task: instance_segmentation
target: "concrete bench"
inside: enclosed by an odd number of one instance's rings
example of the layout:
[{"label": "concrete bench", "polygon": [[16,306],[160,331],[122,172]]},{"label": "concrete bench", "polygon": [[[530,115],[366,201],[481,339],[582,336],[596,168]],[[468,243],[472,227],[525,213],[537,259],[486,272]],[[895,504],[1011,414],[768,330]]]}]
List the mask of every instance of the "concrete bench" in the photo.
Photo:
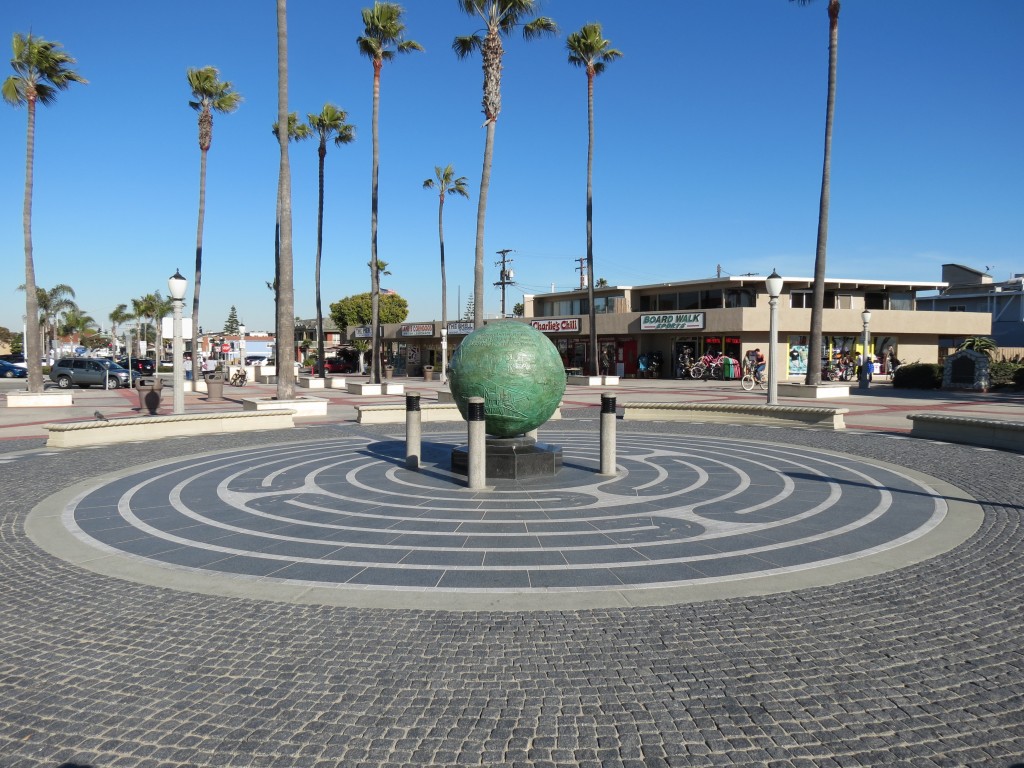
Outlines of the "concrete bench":
[{"label": "concrete bench", "polygon": [[[357,417],[356,422],[362,424],[405,423],[406,417],[406,408],[404,404],[356,405]],[[435,422],[465,421],[455,403],[427,403],[421,402],[421,423]],[[560,407],[551,415],[551,420],[561,419]]]},{"label": "concrete bench", "polygon": [[47,447],[75,447],[161,439],[170,437],[203,435],[273,429],[294,428],[294,410],[280,409],[275,411],[189,414],[121,418],[98,421],[47,424],[43,427],[49,432]]},{"label": "concrete bench", "polygon": [[637,402],[619,404],[624,411],[623,419],[639,421],[719,422],[726,423],[788,425],[794,424],[832,430],[845,429],[844,414],[848,413],[849,409],[828,407],[727,403],[672,403]]},{"label": "concrete bench", "polygon": [[1024,453],[1024,423],[1017,422],[931,414],[908,414],[907,418],[912,421],[911,436],[937,440],[1019,451]]}]

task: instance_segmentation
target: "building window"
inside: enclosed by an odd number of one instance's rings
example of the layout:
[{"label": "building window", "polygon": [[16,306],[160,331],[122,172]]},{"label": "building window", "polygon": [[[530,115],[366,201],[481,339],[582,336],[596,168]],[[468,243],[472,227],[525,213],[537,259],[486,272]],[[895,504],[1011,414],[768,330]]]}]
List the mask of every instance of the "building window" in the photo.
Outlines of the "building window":
[{"label": "building window", "polygon": [[791,291],[790,296],[790,304],[791,308],[811,308],[813,301],[813,295],[812,291]]},{"label": "building window", "polygon": [[852,295],[846,294],[836,294],[835,299],[835,309],[852,309]]},{"label": "building window", "polygon": [[914,308],[914,295],[910,292],[894,292],[889,294],[889,298],[888,309],[895,310],[912,311]]},{"label": "building window", "polygon": [[720,289],[715,289],[701,292],[701,309],[715,309],[723,307],[723,291]]},{"label": "building window", "polygon": [[725,304],[726,308],[734,308],[751,307],[755,306],[755,295],[752,289],[746,288],[739,288],[737,289],[727,289],[725,292]]},{"label": "building window", "polygon": [[700,308],[700,300],[699,293],[695,291],[685,292],[679,294],[678,309],[681,311],[696,310]]},{"label": "building window", "polygon": [[886,294],[881,292],[869,292],[864,295],[865,310],[883,310],[888,308],[886,304]]},{"label": "building window", "polygon": [[953,312],[966,312],[967,310],[966,305],[951,305],[948,307],[948,311]]}]

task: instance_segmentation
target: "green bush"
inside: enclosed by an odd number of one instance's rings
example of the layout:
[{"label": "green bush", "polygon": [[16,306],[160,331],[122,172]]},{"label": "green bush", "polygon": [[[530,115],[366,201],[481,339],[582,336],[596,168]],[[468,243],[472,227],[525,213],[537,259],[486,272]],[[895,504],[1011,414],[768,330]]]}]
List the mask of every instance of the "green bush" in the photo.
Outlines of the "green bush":
[{"label": "green bush", "polygon": [[896,371],[893,380],[893,388],[920,389],[941,389],[943,376],[943,367],[937,364],[919,363],[901,365]]},{"label": "green bush", "polygon": [[1020,383],[1021,377],[1024,376],[1024,367],[1016,362],[1002,360],[991,362],[989,372],[991,386],[1006,386],[1015,383]]},{"label": "green bush", "polygon": [[1018,385],[1024,386],[1024,366],[1022,366],[1017,368],[1012,377],[1014,383]]}]

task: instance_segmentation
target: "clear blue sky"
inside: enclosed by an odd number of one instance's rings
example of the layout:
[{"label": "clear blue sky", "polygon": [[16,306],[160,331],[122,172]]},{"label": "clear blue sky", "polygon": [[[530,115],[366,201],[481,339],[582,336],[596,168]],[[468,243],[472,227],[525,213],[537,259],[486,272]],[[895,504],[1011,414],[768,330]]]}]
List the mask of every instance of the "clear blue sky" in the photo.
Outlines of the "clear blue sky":
[{"label": "clear blue sky", "polygon": [[[508,291],[509,308],[525,294],[578,285],[577,258],[585,254],[586,86],[585,73],[566,63],[565,36],[590,20],[603,23],[606,37],[626,54],[597,79],[594,193],[595,275],[622,286],[707,277],[716,272],[812,274],[821,168],[827,61],[827,0],[802,7],[786,0],[668,0],[645,4],[641,22],[634,3],[599,0],[549,0],[540,6],[560,27],[558,38],[508,41],[486,229],[486,312],[499,310],[495,250],[511,248],[517,287]],[[71,284],[81,306],[104,326],[115,304],[165,287],[176,267],[192,281],[199,175],[196,115],[188,106],[187,67],[215,65],[246,99],[236,114],[216,116],[209,160],[201,321],[206,329],[220,329],[233,303],[249,329],[272,328],[273,225],[278,158],[270,126],[276,118],[275,11],[271,0],[180,0],[173,2],[51,0],[6,5],[7,34],[27,31],[63,43],[90,84],[74,86],[38,115],[34,216],[35,267],[39,285]],[[832,277],[938,281],[943,262],[990,268],[998,279],[1024,270],[1024,45],[1024,3],[1017,0],[846,0],[841,17],[828,273]],[[472,287],[476,204],[484,141],[479,57],[460,62],[451,51],[452,38],[479,28],[452,0],[406,0],[407,34],[427,49],[386,63],[382,78],[379,254],[394,274],[383,282],[409,300],[411,321],[441,317],[436,196],[420,187],[436,165],[450,163],[469,180],[473,199],[450,198],[445,207],[450,318],[461,313]],[[304,115],[331,101],[347,110],[358,131],[356,143],[327,152],[323,286],[325,303],[369,289],[372,68],[355,47],[364,0],[292,0],[289,17],[291,109]],[[24,310],[21,222],[26,112],[3,105],[0,236],[3,270],[0,325],[19,330]],[[317,174],[316,146],[313,141],[292,146],[296,310],[313,317]]]}]

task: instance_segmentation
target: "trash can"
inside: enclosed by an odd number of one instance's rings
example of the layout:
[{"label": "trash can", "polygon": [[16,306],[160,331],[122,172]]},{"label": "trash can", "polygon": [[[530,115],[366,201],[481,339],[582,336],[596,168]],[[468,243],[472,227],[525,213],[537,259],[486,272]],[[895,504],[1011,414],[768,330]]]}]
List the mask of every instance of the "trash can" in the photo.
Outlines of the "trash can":
[{"label": "trash can", "polygon": [[203,374],[207,387],[207,400],[223,400],[224,374],[219,370],[214,371]]},{"label": "trash can", "polygon": [[424,380],[429,381],[433,380],[433,365],[423,365],[423,374]]},{"label": "trash can", "polygon": [[390,365],[386,365],[384,368],[384,376],[386,380],[392,380],[394,372],[394,366]]},{"label": "trash can", "polygon": [[140,377],[135,384],[139,396],[140,410],[144,410],[150,415],[157,415],[160,406],[162,389],[163,383],[162,379],[154,377]]}]

